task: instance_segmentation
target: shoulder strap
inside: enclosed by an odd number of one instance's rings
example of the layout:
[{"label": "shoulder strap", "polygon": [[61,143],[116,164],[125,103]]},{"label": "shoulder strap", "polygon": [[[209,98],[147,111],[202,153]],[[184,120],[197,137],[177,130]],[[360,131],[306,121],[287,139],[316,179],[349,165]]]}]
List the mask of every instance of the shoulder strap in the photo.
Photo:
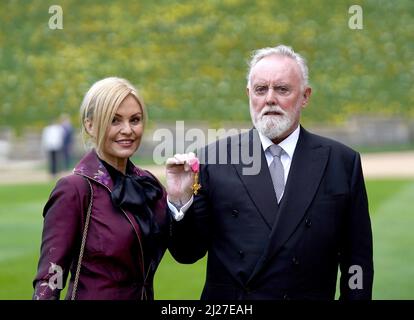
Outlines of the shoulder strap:
[{"label": "shoulder strap", "polygon": [[75,300],[76,296],[78,283],[79,279],[82,260],[85,246],[90,219],[92,206],[93,202],[93,189],[91,183],[89,179],[85,178],[89,186],[90,192],[90,199],[86,217],[85,221],[85,225],[83,230],[82,239],[79,255],[77,267],[75,277],[72,291],[71,300]]}]

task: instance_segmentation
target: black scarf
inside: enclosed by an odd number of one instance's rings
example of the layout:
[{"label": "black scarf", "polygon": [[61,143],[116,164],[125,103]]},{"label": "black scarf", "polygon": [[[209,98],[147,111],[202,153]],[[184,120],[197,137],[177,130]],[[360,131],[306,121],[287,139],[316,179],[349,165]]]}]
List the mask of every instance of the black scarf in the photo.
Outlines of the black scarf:
[{"label": "black scarf", "polygon": [[[138,223],[145,238],[146,238],[151,242],[148,238],[152,238],[152,236],[159,233],[159,229],[154,217],[152,210],[157,200],[161,198],[162,194],[162,190],[157,181],[151,177],[147,176],[138,176],[128,173],[125,175],[104,161],[101,160],[111,177],[114,183],[114,186],[111,195],[112,202],[117,207],[126,209],[133,214]],[[128,163],[127,170],[132,166],[132,163]]]}]

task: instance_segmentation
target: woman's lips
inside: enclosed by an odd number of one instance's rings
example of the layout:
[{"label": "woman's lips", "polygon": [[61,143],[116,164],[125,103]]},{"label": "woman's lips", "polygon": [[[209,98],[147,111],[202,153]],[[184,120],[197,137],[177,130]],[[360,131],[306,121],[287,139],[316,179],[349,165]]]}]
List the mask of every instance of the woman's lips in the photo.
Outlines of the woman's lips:
[{"label": "woman's lips", "polygon": [[116,143],[117,143],[121,146],[124,147],[128,147],[132,146],[132,143],[133,145],[134,140],[129,139],[126,139],[122,140],[117,140]]}]

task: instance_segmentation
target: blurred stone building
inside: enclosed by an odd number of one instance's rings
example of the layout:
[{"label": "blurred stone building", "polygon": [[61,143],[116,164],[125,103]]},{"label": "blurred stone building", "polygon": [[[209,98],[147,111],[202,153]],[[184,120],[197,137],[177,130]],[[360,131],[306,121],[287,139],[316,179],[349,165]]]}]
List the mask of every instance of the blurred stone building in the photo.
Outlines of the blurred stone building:
[{"label": "blurred stone building", "polygon": [[[388,118],[356,117],[351,119],[342,126],[329,126],[328,124],[306,127],[313,132],[342,142],[354,148],[386,147],[388,149],[392,146],[396,147],[407,146],[412,146],[414,143],[414,120],[410,120],[398,118]],[[0,128],[0,162],[6,162],[12,160],[45,160],[45,155],[41,148],[41,132],[36,131],[26,130],[21,136],[16,136],[11,129],[5,128]],[[192,140],[186,141],[182,141],[185,134],[191,129],[204,132],[206,138],[204,142],[209,142],[207,139],[209,126],[205,123],[201,122],[191,122],[187,121],[178,129],[176,122],[168,123],[152,123],[146,129],[142,143],[138,153],[140,157],[147,159],[151,159],[155,147],[160,144],[160,140],[154,141],[154,133],[167,130],[172,133],[174,141],[178,140],[185,148],[190,145],[194,144]],[[251,123],[233,123],[229,122],[221,125],[221,133],[232,133],[232,129],[251,129]],[[73,148],[73,155],[75,160],[79,159],[85,151],[80,135],[76,133]],[[216,132],[220,133],[220,129]]]}]

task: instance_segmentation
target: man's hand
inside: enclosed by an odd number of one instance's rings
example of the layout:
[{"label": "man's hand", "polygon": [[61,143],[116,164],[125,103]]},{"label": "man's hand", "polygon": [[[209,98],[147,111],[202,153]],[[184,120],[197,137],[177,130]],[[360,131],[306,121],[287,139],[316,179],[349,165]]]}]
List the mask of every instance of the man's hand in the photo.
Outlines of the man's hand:
[{"label": "man's hand", "polygon": [[167,185],[166,187],[169,200],[171,202],[178,208],[180,208],[189,201],[193,193],[192,187],[194,182],[194,176],[196,171],[198,171],[198,160],[193,152],[186,154],[177,154],[173,157],[166,160],[166,179]]}]

